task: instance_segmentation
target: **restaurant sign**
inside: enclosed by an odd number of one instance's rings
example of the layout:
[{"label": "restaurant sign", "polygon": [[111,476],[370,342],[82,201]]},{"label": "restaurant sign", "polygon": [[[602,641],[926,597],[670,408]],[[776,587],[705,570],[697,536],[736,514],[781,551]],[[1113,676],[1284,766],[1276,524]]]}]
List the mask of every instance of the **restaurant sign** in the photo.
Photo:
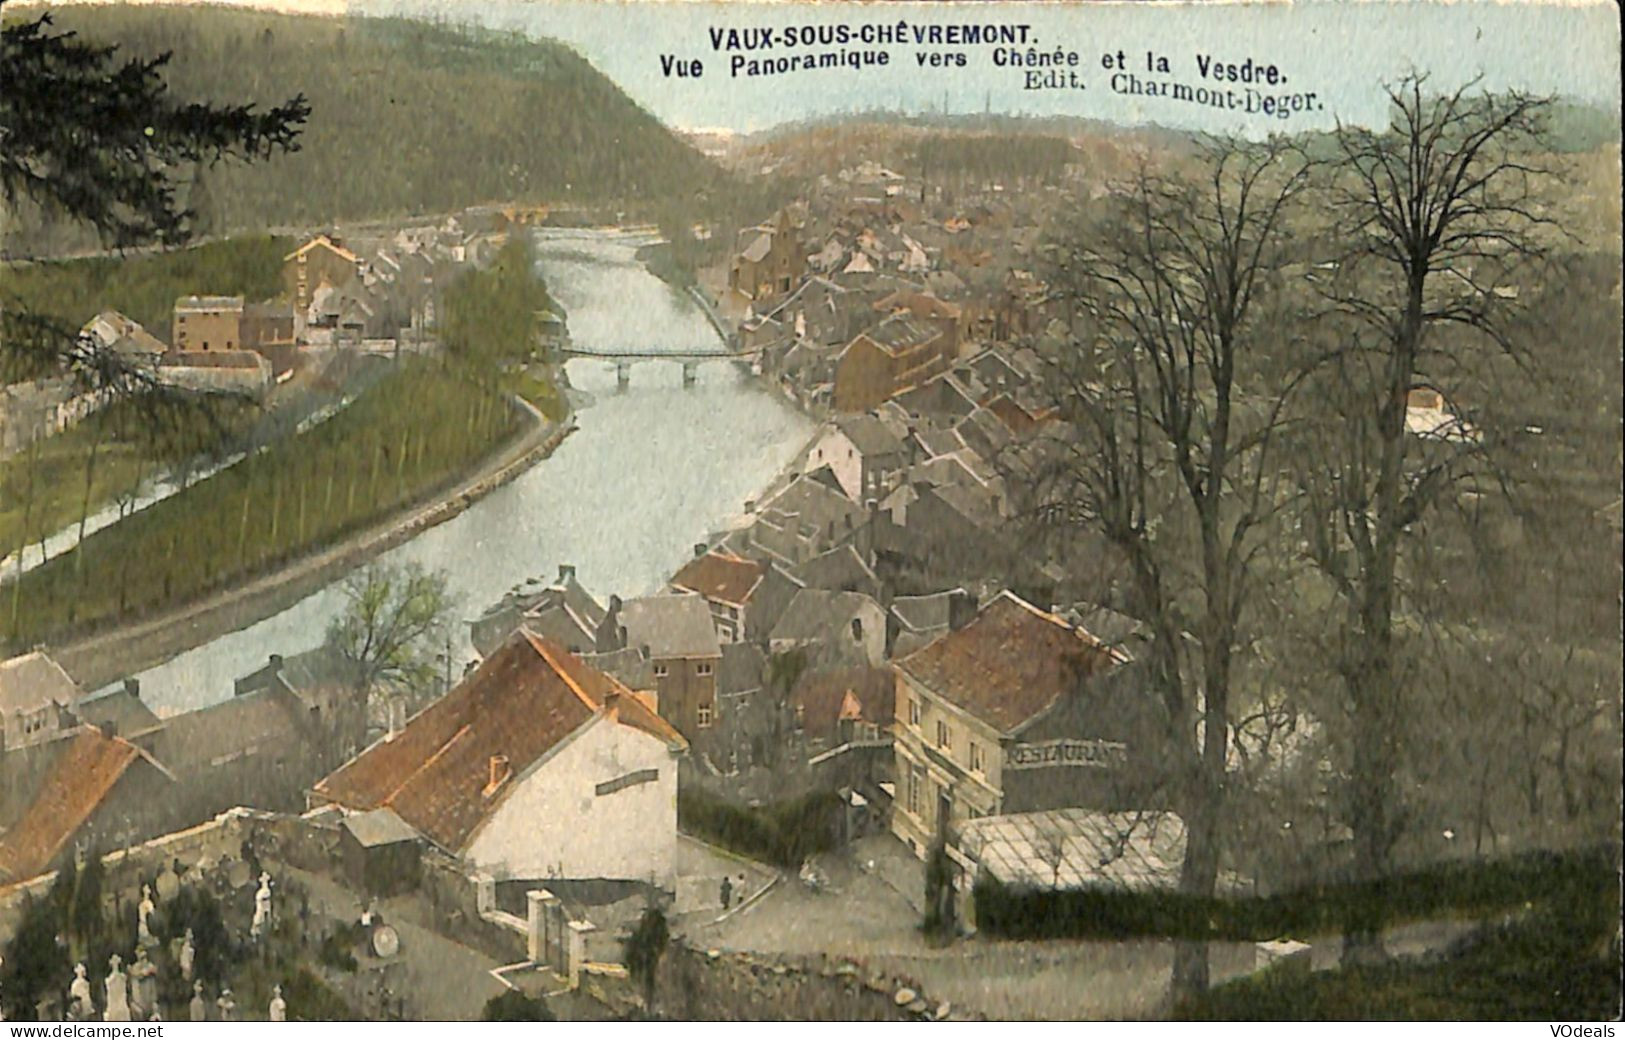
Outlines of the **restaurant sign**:
[{"label": "restaurant sign", "polygon": [[1118,741],[1059,739],[1047,741],[1013,745],[1007,758],[1006,769],[1027,769],[1054,766],[1080,766],[1104,768],[1125,765],[1127,758],[1127,745]]}]

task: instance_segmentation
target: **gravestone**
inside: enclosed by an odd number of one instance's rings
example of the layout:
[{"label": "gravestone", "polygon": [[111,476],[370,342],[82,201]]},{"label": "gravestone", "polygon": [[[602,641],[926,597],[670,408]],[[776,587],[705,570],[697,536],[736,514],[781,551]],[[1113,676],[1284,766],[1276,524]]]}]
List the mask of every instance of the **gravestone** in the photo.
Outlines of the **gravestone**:
[{"label": "gravestone", "polygon": [[148,958],[145,946],[138,947],[136,962],[130,967],[131,991],[131,1008],[136,1020],[146,1020],[158,1009],[158,993],[157,968]]},{"label": "gravestone", "polygon": [[106,1005],[103,1015],[103,1020],[109,1022],[125,1022],[131,1020],[127,975],[121,970],[122,957],[115,953],[109,960],[110,971],[105,981],[106,993]]},{"label": "gravestone", "polygon": [[151,930],[151,918],[155,908],[152,898],[152,888],[148,885],[142,885],[142,897],[137,909],[138,937],[138,943],[144,946],[152,945],[156,941]]},{"label": "gravestone", "polygon": [[273,988],[273,993],[268,1010],[268,1020],[272,1022],[286,1022],[286,1003],[282,994],[282,988],[280,984],[276,984]]},{"label": "gravestone", "polygon": [[193,930],[188,926],[185,933],[177,960],[183,979],[191,982],[194,969],[196,951]]},{"label": "gravestone", "polygon": [[88,1021],[95,1017],[91,994],[91,986],[86,974],[86,969],[84,963],[79,963],[74,966],[75,977],[69,988],[69,1000],[68,1017],[74,1021]]},{"label": "gravestone", "polygon": [[259,887],[255,896],[255,910],[251,925],[251,937],[256,940],[262,940],[269,931],[271,924],[271,885],[270,874],[261,872],[259,880]]},{"label": "gravestone", "polygon": [[189,1017],[192,1022],[202,1022],[207,1020],[206,1005],[203,995],[203,984],[200,980],[193,984],[193,996],[189,1004]]}]

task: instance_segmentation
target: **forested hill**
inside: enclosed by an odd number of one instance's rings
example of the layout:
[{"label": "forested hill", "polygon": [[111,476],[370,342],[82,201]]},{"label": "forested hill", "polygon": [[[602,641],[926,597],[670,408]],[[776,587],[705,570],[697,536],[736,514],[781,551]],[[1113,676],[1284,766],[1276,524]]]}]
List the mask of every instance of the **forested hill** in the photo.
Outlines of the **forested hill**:
[{"label": "forested hill", "polygon": [[[271,104],[303,92],[313,107],[299,153],[251,166],[220,167],[206,173],[200,198],[204,232],[451,210],[468,204],[512,200],[601,204],[636,210],[673,198],[691,199],[724,176],[575,52],[554,41],[405,19],[336,19],[221,8],[112,5],[52,8],[55,25],[97,41],[118,43],[130,56],[174,52],[166,79],[180,99]],[[39,7],[6,4],[6,19],[37,17]]]}]

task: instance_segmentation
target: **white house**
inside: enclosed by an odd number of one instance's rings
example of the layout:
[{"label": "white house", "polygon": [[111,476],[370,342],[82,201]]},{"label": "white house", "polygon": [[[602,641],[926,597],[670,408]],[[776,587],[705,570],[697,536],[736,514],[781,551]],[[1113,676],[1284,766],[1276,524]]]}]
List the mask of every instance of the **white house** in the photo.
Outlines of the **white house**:
[{"label": "white house", "polygon": [[59,664],[41,650],[0,661],[0,752],[53,739],[63,731],[77,725],[76,713],[81,695],[78,686]]},{"label": "white house", "polygon": [[875,416],[862,414],[842,417],[826,424],[810,448],[803,464],[804,472],[811,473],[825,466],[830,468],[843,492],[856,503],[863,505],[870,499],[879,500],[894,486],[894,475],[900,474],[908,462],[908,447]]},{"label": "white house", "polygon": [[425,839],[499,881],[554,879],[643,881],[669,891],[675,889],[677,764],[688,743],[637,694],[545,638],[521,630],[513,635],[456,688],[411,719],[401,731],[374,744],[316,786],[316,798],[355,812],[388,807]]}]

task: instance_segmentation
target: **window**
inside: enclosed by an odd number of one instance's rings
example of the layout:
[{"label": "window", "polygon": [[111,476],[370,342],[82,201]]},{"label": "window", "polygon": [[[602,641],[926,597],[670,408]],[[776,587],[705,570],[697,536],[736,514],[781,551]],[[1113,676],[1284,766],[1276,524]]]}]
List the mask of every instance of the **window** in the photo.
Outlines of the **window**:
[{"label": "window", "polygon": [[973,741],[969,745],[970,768],[974,771],[981,772],[983,769],[982,750],[979,744]]},{"label": "window", "polygon": [[711,727],[713,717],[713,707],[709,704],[700,704],[697,709],[697,724],[699,728],[703,729]]},{"label": "window", "polygon": [[713,666],[708,662],[701,662],[696,665],[696,674],[700,676],[708,676],[712,674]]},{"label": "window", "polygon": [[667,665],[663,663],[656,663],[653,668],[653,672],[656,677],[665,677],[668,673]]},{"label": "window", "polygon": [[907,786],[907,809],[912,814],[918,817],[919,811],[920,791],[922,784],[921,772],[917,769],[910,769]]},{"label": "window", "polygon": [[939,719],[936,724],[936,743],[939,748],[947,749],[951,748],[951,735],[948,725],[945,720]]},{"label": "window", "polygon": [[911,727],[918,728],[921,724],[921,711],[919,699],[914,698],[910,698],[908,704],[908,722]]}]

